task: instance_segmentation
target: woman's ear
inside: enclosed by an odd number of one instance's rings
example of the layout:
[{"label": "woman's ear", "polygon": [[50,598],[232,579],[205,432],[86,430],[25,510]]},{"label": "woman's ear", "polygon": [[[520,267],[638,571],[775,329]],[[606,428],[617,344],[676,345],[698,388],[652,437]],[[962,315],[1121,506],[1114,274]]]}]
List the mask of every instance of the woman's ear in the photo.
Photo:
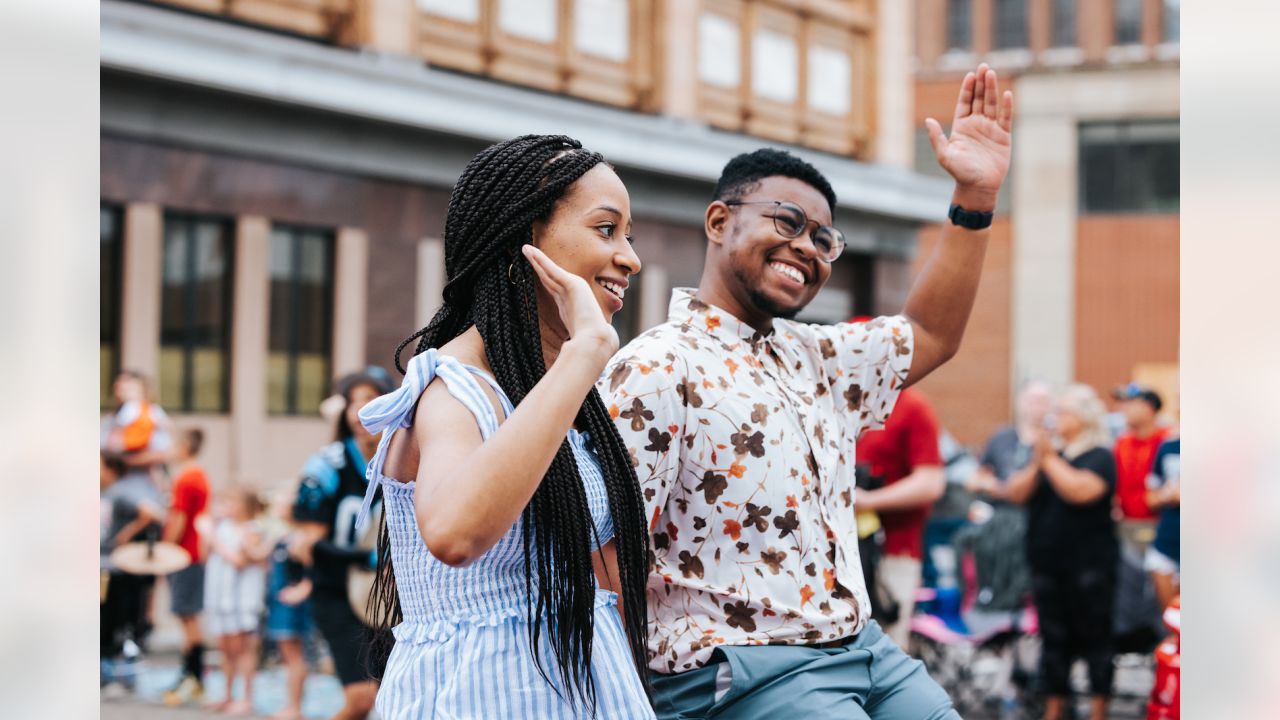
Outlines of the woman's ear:
[{"label": "woman's ear", "polygon": [[549,230],[549,220],[540,218],[534,220],[531,227],[531,244],[537,248],[542,249]]}]

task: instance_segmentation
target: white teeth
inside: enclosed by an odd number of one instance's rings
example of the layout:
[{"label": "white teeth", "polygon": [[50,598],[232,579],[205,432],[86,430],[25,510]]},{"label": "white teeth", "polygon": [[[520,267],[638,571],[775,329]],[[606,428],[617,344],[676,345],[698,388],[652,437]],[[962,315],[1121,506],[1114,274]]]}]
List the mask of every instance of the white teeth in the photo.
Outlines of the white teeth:
[{"label": "white teeth", "polygon": [[618,284],[606,281],[600,281],[598,283],[608,291],[616,296],[620,299],[623,299],[625,295],[625,288]]},{"label": "white teeth", "polygon": [[805,282],[803,274],[800,271],[793,267],[784,263],[778,263],[770,263],[770,267],[803,284]]}]

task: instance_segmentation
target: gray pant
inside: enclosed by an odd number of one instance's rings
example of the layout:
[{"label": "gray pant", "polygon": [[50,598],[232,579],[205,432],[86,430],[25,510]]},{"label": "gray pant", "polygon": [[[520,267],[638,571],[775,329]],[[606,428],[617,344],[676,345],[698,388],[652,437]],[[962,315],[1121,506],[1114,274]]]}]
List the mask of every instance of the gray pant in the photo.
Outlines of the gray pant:
[{"label": "gray pant", "polygon": [[906,654],[872,620],[859,634],[842,647],[824,648],[796,645],[721,646],[704,667],[676,675],[651,674],[656,714],[660,720],[726,719],[741,720],[775,720],[803,717],[861,720],[961,720],[945,691],[928,675],[922,663]]},{"label": "gray pant", "polygon": [[171,612],[180,617],[192,617],[202,612],[204,597],[204,563],[194,563],[183,569],[167,576],[171,598]]}]

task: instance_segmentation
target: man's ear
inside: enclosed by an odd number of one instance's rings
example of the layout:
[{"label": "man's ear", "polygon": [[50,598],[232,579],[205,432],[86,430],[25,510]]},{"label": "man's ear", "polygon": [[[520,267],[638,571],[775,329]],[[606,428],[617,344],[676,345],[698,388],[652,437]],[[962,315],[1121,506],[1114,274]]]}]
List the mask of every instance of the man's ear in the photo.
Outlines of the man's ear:
[{"label": "man's ear", "polygon": [[729,225],[731,221],[730,207],[720,200],[716,200],[709,204],[706,210],[704,221],[704,231],[709,243],[720,245],[724,243],[728,233]]}]

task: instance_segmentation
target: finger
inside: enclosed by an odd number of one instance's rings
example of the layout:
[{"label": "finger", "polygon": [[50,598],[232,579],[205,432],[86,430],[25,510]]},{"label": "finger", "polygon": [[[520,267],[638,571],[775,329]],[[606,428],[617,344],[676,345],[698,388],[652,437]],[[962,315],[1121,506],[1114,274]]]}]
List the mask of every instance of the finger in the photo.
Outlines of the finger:
[{"label": "finger", "polygon": [[554,274],[553,268],[558,269],[556,265],[539,250],[531,245],[523,245],[522,251],[532,267],[535,273],[546,287],[554,293],[563,293],[563,283]]},{"label": "finger", "polygon": [[1011,91],[1006,90],[1001,99],[998,121],[999,126],[1007,132],[1011,132],[1013,117],[1013,95]]},{"label": "finger", "polygon": [[955,113],[955,118],[963,118],[970,114],[973,99],[975,83],[975,74],[969,71],[965,76],[962,82]]},{"label": "finger", "polygon": [[948,142],[939,122],[933,118],[927,118],[925,122],[928,136],[936,156],[940,161],[945,154]]},{"label": "finger", "polygon": [[997,116],[997,111],[998,101],[1000,97],[997,73],[993,70],[988,70],[986,74],[983,113],[989,118],[995,120]]},{"label": "finger", "polygon": [[986,83],[986,75],[988,68],[987,64],[983,63],[979,67],[975,74],[975,81],[973,98],[970,110],[972,114],[982,114]]}]

